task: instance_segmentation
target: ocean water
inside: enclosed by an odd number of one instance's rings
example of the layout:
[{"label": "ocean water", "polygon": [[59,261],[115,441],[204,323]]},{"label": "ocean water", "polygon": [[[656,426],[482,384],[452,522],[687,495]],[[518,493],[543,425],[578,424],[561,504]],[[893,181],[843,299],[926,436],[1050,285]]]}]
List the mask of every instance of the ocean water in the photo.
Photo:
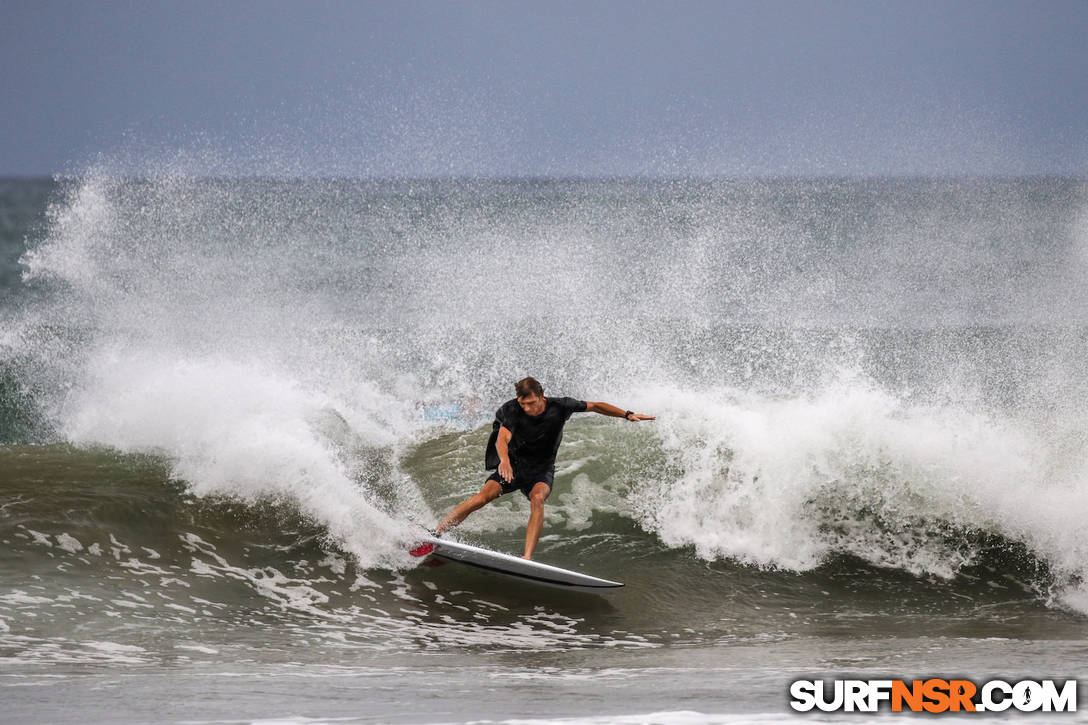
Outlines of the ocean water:
[{"label": "ocean water", "polygon": [[[7,722],[776,722],[790,719],[788,683],[814,677],[1084,678],[1088,670],[1088,182],[1067,179],[705,180],[388,180],[209,178],[163,164],[136,178],[94,169],[68,178],[0,181],[0,720]],[[406,555],[414,536],[483,484],[482,454],[494,409],[512,396],[513,381],[531,373],[553,394],[607,402],[659,417],[652,424],[578,415],[568,424],[536,559],[627,583],[609,596],[557,592]],[[511,495],[472,516],[455,535],[471,543],[519,553],[529,507]]]}]

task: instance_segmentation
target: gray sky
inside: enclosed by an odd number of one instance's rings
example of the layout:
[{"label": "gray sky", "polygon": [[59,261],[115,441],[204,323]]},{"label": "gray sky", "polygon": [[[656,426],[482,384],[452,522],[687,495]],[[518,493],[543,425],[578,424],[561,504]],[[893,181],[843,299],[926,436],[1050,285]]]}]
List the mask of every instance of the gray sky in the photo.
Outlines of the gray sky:
[{"label": "gray sky", "polygon": [[1088,174],[1088,0],[981,1],[609,2],[377,2],[0,0],[0,176],[78,172],[93,164],[138,170],[174,165],[201,172],[357,175],[657,175]]}]

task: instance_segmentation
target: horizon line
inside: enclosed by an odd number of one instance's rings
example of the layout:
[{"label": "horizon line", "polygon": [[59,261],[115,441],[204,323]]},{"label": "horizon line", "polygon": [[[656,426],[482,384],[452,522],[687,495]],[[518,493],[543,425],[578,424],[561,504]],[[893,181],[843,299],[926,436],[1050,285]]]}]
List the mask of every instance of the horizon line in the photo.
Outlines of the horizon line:
[{"label": "horizon line", "polygon": [[1088,181],[1088,173],[1074,174],[1064,172],[1008,173],[992,174],[954,173],[807,174],[660,174],[418,174],[414,175],[398,174],[380,175],[305,174],[289,175],[248,173],[244,174],[131,173],[111,174],[87,171],[80,173],[61,172],[32,174],[16,173],[0,173],[0,181],[54,181],[75,180],[92,176],[103,176],[116,179],[143,180],[162,178],[188,178],[199,180],[339,181],[370,182],[595,182],[603,181],[618,182],[743,182],[776,181],[977,181],[1051,180]]}]

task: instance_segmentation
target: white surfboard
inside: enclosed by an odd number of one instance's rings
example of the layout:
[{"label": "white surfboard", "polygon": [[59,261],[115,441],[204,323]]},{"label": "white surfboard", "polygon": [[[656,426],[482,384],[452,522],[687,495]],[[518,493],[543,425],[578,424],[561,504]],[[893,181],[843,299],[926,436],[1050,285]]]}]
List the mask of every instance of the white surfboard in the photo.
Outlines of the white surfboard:
[{"label": "white surfboard", "polygon": [[[600,593],[624,586],[622,583],[599,578],[577,572],[458,542],[428,536],[421,539],[421,546],[413,551],[414,555],[431,555],[538,584],[569,590]],[[433,550],[428,550],[427,544],[433,545]]]}]

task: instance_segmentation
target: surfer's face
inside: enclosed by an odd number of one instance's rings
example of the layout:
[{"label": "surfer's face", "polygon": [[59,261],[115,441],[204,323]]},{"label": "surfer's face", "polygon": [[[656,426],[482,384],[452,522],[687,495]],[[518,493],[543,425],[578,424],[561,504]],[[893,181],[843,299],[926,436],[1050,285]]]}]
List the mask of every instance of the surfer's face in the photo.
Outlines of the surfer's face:
[{"label": "surfer's face", "polygon": [[534,393],[530,393],[529,395],[517,398],[519,404],[527,415],[533,416],[540,415],[545,410],[545,398]]}]

